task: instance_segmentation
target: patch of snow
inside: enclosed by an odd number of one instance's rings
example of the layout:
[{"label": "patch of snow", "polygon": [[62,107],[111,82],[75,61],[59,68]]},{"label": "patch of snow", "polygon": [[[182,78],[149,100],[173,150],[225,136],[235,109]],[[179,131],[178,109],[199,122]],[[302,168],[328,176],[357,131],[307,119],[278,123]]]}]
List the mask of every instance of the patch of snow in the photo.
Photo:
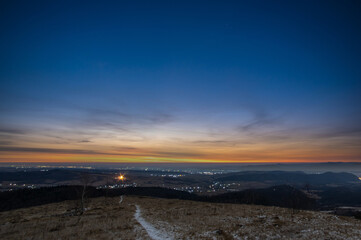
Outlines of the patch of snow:
[{"label": "patch of snow", "polygon": [[144,219],[141,215],[141,210],[139,206],[135,204],[136,210],[134,217],[144,229],[145,229],[149,236],[151,238],[154,240],[168,240],[175,239],[166,233],[162,231],[157,229]]}]

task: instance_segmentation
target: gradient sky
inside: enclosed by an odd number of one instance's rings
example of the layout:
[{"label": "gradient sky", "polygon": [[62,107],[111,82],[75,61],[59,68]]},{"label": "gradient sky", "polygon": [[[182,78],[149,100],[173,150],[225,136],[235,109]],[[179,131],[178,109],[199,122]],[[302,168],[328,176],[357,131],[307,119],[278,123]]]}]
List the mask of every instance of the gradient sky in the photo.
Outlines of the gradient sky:
[{"label": "gradient sky", "polygon": [[256,162],[286,162],[361,161],[361,1],[353,1],[134,1],[33,1],[3,0],[0,4],[0,161],[5,162]]}]

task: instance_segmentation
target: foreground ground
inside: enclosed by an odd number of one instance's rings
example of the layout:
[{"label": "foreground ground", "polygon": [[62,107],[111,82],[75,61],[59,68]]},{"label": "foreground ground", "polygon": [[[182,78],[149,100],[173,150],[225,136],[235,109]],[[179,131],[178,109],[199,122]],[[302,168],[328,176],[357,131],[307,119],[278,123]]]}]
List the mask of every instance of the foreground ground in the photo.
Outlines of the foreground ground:
[{"label": "foreground ground", "polygon": [[81,216],[73,216],[69,210],[75,207],[77,202],[72,201],[4,212],[0,212],[0,239],[361,239],[361,221],[352,218],[336,216],[317,212],[303,211],[295,212],[289,209],[270,207],[246,205],[202,203],[198,202],[140,197],[127,197],[120,202],[120,198],[99,198],[89,200],[85,213]]}]

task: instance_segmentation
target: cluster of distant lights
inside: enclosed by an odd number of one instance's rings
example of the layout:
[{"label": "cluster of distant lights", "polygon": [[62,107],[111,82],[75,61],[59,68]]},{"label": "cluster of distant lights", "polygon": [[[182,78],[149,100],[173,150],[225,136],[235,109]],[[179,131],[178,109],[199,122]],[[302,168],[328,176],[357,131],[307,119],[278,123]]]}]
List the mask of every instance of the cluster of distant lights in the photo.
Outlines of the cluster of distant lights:
[{"label": "cluster of distant lights", "polygon": [[162,175],[154,174],[150,174],[150,176],[154,176],[167,177],[171,177],[175,178],[184,176],[186,175],[178,174],[167,174],[169,175],[165,174],[160,174]]},{"label": "cluster of distant lights", "polygon": [[[37,188],[37,186],[33,184],[24,184],[10,183],[6,185],[7,184],[4,184],[0,183],[0,187],[2,188],[1,191],[11,191],[21,188],[26,188],[33,189]],[[10,187],[12,188],[9,188]]]},{"label": "cluster of distant lights", "polygon": [[[128,167],[113,168],[111,169],[118,170],[136,170],[151,171],[172,172],[181,172],[191,174],[201,174],[208,175],[223,174],[229,172],[234,172],[237,170],[229,170],[211,169],[204,171],[197,169],[173,169],[174,168],[167,169],[156,167],[148,168],[147,166],[146,168],[142,167],[132,167],[126,166]],[[8,167],[19,169],[35,168],[52,169],[60,168],[61,169],[97,169],[97,167],[78,165],[41,165],[15,164],[8,165]]]},{"label": "cluster of distant lights", "polygon": [[94,169],[93,167],[87,166],[80,166],[64,165],[66,166],[61,165],[57,166],[57,165],[50,166],[52,165],[37,165],[33,166],[25,165],[10,165],[10,167],[18,169],[29,168],[59,168],[76,169]]}]

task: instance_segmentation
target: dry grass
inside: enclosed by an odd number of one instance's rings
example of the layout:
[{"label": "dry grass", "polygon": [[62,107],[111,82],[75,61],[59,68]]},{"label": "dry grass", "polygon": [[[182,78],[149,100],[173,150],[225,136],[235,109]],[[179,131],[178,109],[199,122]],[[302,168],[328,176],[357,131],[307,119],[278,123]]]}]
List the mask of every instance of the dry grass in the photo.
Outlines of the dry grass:
[{"label": "dry grass", "polygon": [[[56,204],[52,204],[0,213],[0,239],[80,239],[147,239],[146,232],[141,230],[141,226],[133,219],[135,209],[133,205],[129,205],[125,204],[119,205],[119,198],[99,198],[95,199],[91,199],[88,206],[89,209],[81,216],[68,216],[70,206],[75,206],[74,202],[70,201]],[[138,228],[141,231],[133,231]]]},{"label": "dry grass", "polygon": [[148,198],[140,197],[125,197],[123,203],[119,205],[119,198],[99,198],[90,200],[87,211],[81,216],[68,216],[67,211],[75,202],[67,202],[52,204],[0,213],[0,239],[149,239],[146,232],[134,218],[135,204],[140,206],[143,218],[152,224],[157,228],[167,232],[176,239],[361,239],[361,221],[350,218],[335,216],[316,212],[302,211],[294,214],[288,209],[247,205],[221,204],[216,204],[186,201]]},{"label": "dry grass", "polygon": [[295,213],[289,209],[251,205],[225,204],[217,204],[186,201],[179,201],[163,199],[134,199],[143,210],[143,217],[159,229],[167,229],[173,233],[176,239],[361,239],[361,221],[352,218],[335,216],[317,212],[305,211],[299,211]]}]

